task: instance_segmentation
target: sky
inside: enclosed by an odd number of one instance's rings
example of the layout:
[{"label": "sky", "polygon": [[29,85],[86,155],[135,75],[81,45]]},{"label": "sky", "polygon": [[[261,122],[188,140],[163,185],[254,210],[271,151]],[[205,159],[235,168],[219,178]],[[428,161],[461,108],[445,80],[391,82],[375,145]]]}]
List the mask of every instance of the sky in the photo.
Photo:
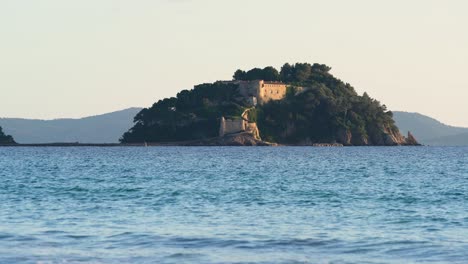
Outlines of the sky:
[{"label": "sky", "polygon": [[428,115],[448,124],[468,127],[468,31],[467,0],[195,0],[0,0],[0,117],[14,117],[47,119],[95,115],[131,107],[148,107],[160,99],[173,96],[183,89],[190,89],[197,84],[231,79],[235,70],[271,66],[279,68],[285,63],[305,62],[326,64],[332,67],[332,74],[355,87],[358,93],[366,92],[387,106],[390,110],[416,112]]}]

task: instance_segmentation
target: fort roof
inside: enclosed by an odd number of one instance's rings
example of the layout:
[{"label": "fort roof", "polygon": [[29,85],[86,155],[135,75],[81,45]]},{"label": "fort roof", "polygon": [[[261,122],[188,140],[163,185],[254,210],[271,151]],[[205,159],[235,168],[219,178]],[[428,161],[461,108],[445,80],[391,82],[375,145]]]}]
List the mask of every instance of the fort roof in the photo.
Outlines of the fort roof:
[{"label": "fort roof", "polygon": [[281,82],[268,81],[267,83],[265,80],[264,84],[272,84],[281,85],[285,85],[285,83]]},{"label": "fort roof", "polygon": [[265,84],[270,84],[285,85],[285,83],[278,81],[272,81],[254,80],[246,80],[248,81],[242,80],[221,80],[216,82],[228,84],[233,83],[233,84],[244,83],[261,82],[263,82]]}]

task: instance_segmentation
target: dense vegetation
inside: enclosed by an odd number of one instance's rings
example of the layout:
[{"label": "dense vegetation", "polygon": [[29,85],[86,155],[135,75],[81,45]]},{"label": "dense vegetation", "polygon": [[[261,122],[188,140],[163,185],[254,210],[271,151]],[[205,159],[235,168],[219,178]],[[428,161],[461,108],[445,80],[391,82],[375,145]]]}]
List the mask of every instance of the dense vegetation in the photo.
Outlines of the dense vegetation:
[{"label": "dense vegetation", "polygon": [[8,135],[5,135],[3,131],[2,127],[0,127],[0,144],[15,144],[15,142],[12,136]]},{"label": "dense vegetation", "polygon": [[237,85],[218,82],[213,84],[207,84],[197,85],[192,91],[184,90],[177,94],[177,97],[161,100],[156,103],[150,108],[145,108],[134,117],[135,126],[124,134],[121,141],[126,143],[143,142],[156,142],[179,141],[191,140],[209,138],[217,136],[219,132],[219,121],[221,116],[232,117],[240,116],[245,109],[246,105],[239,93]]},{"label": "dense vegetation", "polygon": [[[330,72],[331,68],[325,65],[319,64],[298,63],[293,65],[285,64],[279,71],[272,67],[267,67],[263,69],[256,68],[248,71],[237,70],[233,76],[233,80],[253,80],[280,81],[290,85],[287,96],[284,100],[270,102],[257,108],[255,112],[262,138],[271,142],[297,144],[335,142],[357,145],[381,145],[385,140],[385,135],[391,133],[399,133],[394,123],[391,112],[387,111],[386,107],[366,94],[359,96],[352,86],[334,77]],[[213,84],[205,84],[196,86],[193,90],[180,92],[177,97],[161,100],[148,109],[143,110],[134,118],[135,126],[121,138],[121,142],[149,142],[176,141],[198,139],[214,137],[218,134],[219,120],[220,116],[239,116],[247,106],[239,93],[236,85],[218,82]]]},{"label": "dense vegetation", "polygon": [[263,69],[255,68],[246,72],[246,71],[241,70],[237,70],[234,74],[233,79],[236,80],[240,80],[247,81],[254,80],[275,81],[280,81],[281,79],[279,72],[274,68],[272,67],[267,67]]},{"label": "dense vegetation", "polygon": [[391,112],[386,109],[385,105],[381,105],[378,101],[371,98],[365,92],[363,96],[358,95],[352,86],[334,77],[330,72],[331,68],[325,65],[317,64],[299,63],[295,65],[285,64],[280,71],[280,81],[299,87],[307,87],[301,93],[289,92],[285,100],[279,101],[273,101],[260,108],[258,119],[263,138],[274,142],[291,143],[299,143],[338,142],[346,144],[361,145],[374,144],[381,145],[384,140],[385,133],[398,133],[398,129],[395,125]]}]

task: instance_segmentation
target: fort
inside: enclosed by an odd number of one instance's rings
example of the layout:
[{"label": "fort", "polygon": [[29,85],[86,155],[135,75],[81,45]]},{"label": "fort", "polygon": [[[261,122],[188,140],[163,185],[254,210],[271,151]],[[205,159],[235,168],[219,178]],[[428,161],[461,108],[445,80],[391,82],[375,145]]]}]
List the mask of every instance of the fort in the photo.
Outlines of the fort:
[{"label": "fort", "polygon": [[[239,85],[239,92],[249,103],[254,108],[257,104],[262,105],[273,100],[280,100],[286,97],[287,89],[287,85],[280,82],[268,82],[261,80],[256,80],[252,81],[228,81],[223,83],[233,83]],[[225,117],[221,117],[219,136],[222,137],[229,134],[248,132],[252,134],[256,139],[260,139],[260,134],[256,123],[250,121],[248,113],[250,109],[247,109],[241,116],[239,119],[226,119]]]},{"label": "fort", "polygon": [[287,85],[283,83],[279,82],[266,82],[262,80],[256,80],[254,81],[240,81],[236,83],[239,85],[239,91],[241,95],[247,98],[256,98],[252,101],[256,101],[260,105],[267,103],[272,100],[279,100],[283,99],[286,95],[287,89]]},{"label": "fort", "polygon": [[240,118],[232,119],[226,119],[225,117],[221,117],[219,135],[220,137],[224,137],[225,135],[245,132],[249,132],[256,139],[260,139],[260,134],[256,123],[249,120],[249,112],[254,108],[249,108],[244,111]]},{"label": "fort", "polygon": [[258,128],[256,124],[257,123],[250,123],[249,121],[242,119],[226,119],[223,117],[221,118],[219,136],[222,137],[226,135],[240,133],[244,132],[248,132],[253,135],[255,139],[260,139],[260,136]]}]

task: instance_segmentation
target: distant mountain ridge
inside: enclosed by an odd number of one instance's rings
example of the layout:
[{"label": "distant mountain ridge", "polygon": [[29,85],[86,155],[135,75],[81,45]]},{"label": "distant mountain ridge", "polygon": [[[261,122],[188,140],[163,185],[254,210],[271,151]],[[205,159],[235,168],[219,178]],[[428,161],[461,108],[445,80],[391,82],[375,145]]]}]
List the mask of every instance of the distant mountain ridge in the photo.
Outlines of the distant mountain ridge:
[{"label": "distant mountain ridge", "polygon": [[404,112],[400,111],[393,111],[394,119],[398,128],[400,129],[401,133],[406,133],[409,131],[417,138],[419,142],[426,145],[441,146],[468,146],[468,128],[451,126],[443,123],[431,117],[417,113]]},{"label": "distant mountain ridge", "polygon": [[[136,114],[143,109],[135,107],[105,114],[76,119],[35,120],[33,119],[9,118],[0,118],[0,125],[6,134],[12,135],[17,142],[26,144],[37,143],[75,142],[86,143],[118,143],[120,137],[134,125],[133,120]],[[409,130],[423,144],[437,146],[468,146],[468,128],[445,125],[437,120],[428,116],[417,113],[412,113],[400,111],[393,111],[394,119],[402,134],[406,134]]]},{"label": "distant mountain ridge", "polygon": [[0,118],[0,124],[6,133],[11,135],[15,138],[16,142],[25,144],[38,143],[74,142],[85,143],[118,143],[123,133],[133,126],[133,122],[134,116],[143,108],[129,108],[123,110],[104,114],[77,119],[65,119],[43,120],[12,118]]},{"label": "distant mountain ridge", "polygon": [[427,140],[427,145],[438,146],[468,146],[468,133],[463,133],[461,134],[460,134],[449,136],[442,137],[430,139],[431,140]]}]

